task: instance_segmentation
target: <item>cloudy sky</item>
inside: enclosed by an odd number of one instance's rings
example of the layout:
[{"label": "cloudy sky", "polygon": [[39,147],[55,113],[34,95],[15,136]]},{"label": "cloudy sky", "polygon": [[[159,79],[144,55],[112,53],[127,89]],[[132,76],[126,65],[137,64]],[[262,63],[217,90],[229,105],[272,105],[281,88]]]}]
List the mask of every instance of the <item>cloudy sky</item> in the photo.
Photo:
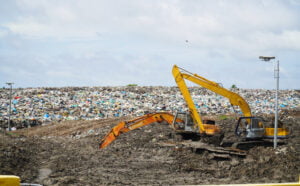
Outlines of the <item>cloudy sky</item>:
[{"label": "cloudy sky", "polygon": [[16,87],[65,86],[114,86],[125,85],[134,83],[143,86],[153,85],[176,86],[170,70],[174,64],[229,87],[234,84],[242,88],[258,88],[271,89],[275,88],[274,71],[274,63],[264,63],[257,58],[261,55],[274,56],[280,61],[280,89],[300,89],[300,67],[300,0],[212,0],[115,0],[108,1],[94,0],[0,0],[0,71],[1,87],[5,86],[5,82],[14,82]]}]

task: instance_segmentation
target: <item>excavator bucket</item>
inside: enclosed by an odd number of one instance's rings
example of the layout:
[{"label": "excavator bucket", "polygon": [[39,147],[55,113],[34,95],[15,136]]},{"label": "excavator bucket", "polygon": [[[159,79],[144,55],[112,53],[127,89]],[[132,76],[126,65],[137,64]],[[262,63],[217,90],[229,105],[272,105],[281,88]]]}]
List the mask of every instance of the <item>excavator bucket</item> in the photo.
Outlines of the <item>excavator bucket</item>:
[{"label": "excavator bucket", "polygon": [[120,122],[119,124],[112,128],[110,132],[104,137],[100,143],[99,149],[100,147],[100,149],[104,148],[114,141],[116,138],[117,137],[123,132],[127,132],[128,130],[125,126],[125,122]]}]

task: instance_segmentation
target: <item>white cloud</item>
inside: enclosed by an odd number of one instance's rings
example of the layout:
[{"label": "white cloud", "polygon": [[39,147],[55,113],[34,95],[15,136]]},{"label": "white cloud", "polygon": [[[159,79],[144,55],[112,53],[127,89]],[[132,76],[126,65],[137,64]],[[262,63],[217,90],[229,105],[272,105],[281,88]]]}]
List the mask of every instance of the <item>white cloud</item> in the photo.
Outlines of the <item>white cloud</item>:
[{"label": "white cloud", "polygon": [[[74,67],[48,72],[48,78],[55,76],[54,72],[63,74],[73,73],[77,70],[84,76],[96,72],[85,67],[81,67],[82,63],[93,64],[95,69],[101,70],[103,64],[108,66],[119,65],[116,72],[120,81],[106,79],[99,74],[94,78],[93,83],[102,78],[114,83],[133,80],[137,76],[140,82],[149,82],[142,72],[150,76],[154,74],[155,83],[159,84],[159,78],[166,79],[173,63],[181,63],[183,67],[200,67],[205,72],[209,72],[218,78],[220,70],[225,76],[232,75],[232,71],[238,71],[245,68],[242,65],[256,69],[249,61],[257,60],[257,56],[266,54],[277,55],[285,51],[294,51],[299,59],[300,41],[300,5],[295,1],[268,0],[240,1],[219,0],[215,1],[169,0],[165,1],[154,0],[150,1],[125,1],[121,0],[107,1],[90,0],[86,1],[76,1],[72,0],[60,1],[38,0],[22,0],[16,1],[14,16],[8,16],[6,21],[0,21],[0,26],[8,30],[0,29],[0,38],[10,45],[23,50],[15,55],[25,55],[29,63],[40,63],[35,59],[43,57],[45,65],[40,65],[44,67],[56,60],[64,67],[69,65],[69,60],[74,60]],[[246,71],[247,76],[254,76],[254,72]],[[152,71],[162,70],[163,75]],[[247,78],[243,78],[239,81],[247,81]],[[172,81],[170,76],[168,82]],[[287,66],[286,71],[290,71]],[[296,56],[292,60],[296,60]]]}]

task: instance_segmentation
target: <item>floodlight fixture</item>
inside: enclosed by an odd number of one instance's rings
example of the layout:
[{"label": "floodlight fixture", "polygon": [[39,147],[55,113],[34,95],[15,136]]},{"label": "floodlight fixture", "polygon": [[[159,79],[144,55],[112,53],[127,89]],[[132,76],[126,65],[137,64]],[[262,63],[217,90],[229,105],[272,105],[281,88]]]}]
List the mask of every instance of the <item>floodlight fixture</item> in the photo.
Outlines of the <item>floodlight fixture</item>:
[{"label": "floodlight fixture", "polygon": [[260,59],[263,61],[269,61],[273,59],[275,59],[275,57],[273,56],[259,56],[259,60]]}]

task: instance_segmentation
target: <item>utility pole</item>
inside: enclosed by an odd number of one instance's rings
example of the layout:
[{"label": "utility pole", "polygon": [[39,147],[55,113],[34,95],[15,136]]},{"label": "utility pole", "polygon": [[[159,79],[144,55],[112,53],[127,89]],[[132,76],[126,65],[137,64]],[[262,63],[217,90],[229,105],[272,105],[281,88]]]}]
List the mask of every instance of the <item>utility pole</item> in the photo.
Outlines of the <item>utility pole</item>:
[{"label": "utility pole", "polygon": [[11,106],[12,102],[11,104],[12,96],[12,85],[15,83],[9,82],[5,83],[9,86],[10,86],[9,102],[9,108],[8,123],[8,131],[11,131],[10,125],[11,111]]},{"label": "utility pole", "polygon": [[[274,149],[278,148],[277,147],[277,139],[278,123],[278,99],[279,83],[279,60],[277,60],[275,65],[274,72],[274,77],[276,80],[276,85],[275,102],[275,115],[274,132]],[[263,56],[259,56],[259,59],[264,60],[262,61],[268,62],[273,59],[275,60],[275,58],[274,56],[270,57]]]},{"label": "utility pole", "polygon": [[274,74],[276,81],[276,96],[275,100],[276,98],[275,109],[275,119],[274,136],[274,149],[276,149],[277,145],[277,139],[278,123],[278,99],[279,83],[279,60],[277,60],[276,66],[274,70],[275,70],[275,74]]}]

